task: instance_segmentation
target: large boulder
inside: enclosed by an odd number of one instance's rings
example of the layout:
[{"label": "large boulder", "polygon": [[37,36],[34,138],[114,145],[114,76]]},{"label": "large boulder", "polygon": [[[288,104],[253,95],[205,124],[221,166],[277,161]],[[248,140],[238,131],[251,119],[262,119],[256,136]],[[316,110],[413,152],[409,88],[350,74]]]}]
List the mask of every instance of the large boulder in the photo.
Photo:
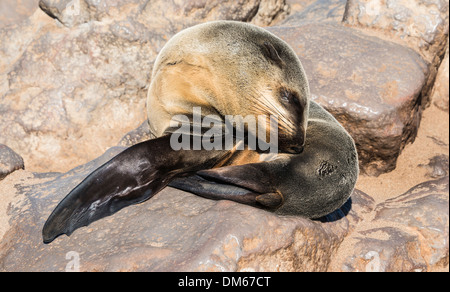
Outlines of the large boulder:
[{"label": "large boulder", "polygon": [[448,1],[442,0],[403,0],[391,1],[369,0],[348,0],[347,7],[344,17],[344,22],[350,25],[365,28],[372,30],[382,30],[385,34],[404,40],[412,46],[418,49],[426,55],[432,57],[445,48],[446,39],[448,35],[449,25],[449,5]]},{"label": "large boulder", "polygon": [[312,1],[296,0],[292,0],[287,2],[291,4],[291,14],[280,25],[287,26],[296,26],[308,23],[341,23],[344,15],[346,6],[347,0],[316,0]]},{"label": "large boulder", "polygon": [[364,224],[360,225],[352,235],[346,238],[332,264],[334,271],[384,271],[388,272],[411,271],[437,271],[448,270],[449,260],[449,176],[439,179],[426,182],[418,185],[402,195],[378,204],[373,213],[372,220],[366,220]]},{"label": "large boulder", "polygon": [[0,145],[0,180],[1,180],[7,176],[15,171],[20,169],[24,169],[24,162],[21,156],[5,145],[1,144]]},{"label": "large boulder", "polygon": [[431,93],[438,69],[445,53],[446,44],[448,39],[449,25],[449,2],[444,0],[403,0],[391,1],[369,0],[348,0],[343,21],[347,25],[354,27],[361,28],[369,33],[377,34],[382,37],[394,40],[419,52],[430,64],[429,68],[430,72],[428,79],[424,88],[424,96],[423,105],[428,106],[431,101]]},{"label": "large boulder", "polygon": [[288,7],[284,0],[260,0],[240,1],[228,0],[224,1],[220,0],[192,0],[178,1],[156,0],[151,1],[133,0],[104,1],[82,0],[40,0],[39,7],[51,16],[57,19],[66,26],[71,27],[94,20],[97,21],[103,21],[109,18],[117,19],[118,17],[123,19],[142,14],[149,17],[146,22],[150,20],[151,24],[159,29],[165,25],[174,26],[180,25],[185,26],[188,21],[208,21],[220,19],[234,20],[252,22],[258,25],[269,25],[274,21],[284,16],[288,11]]},{"label": "large boulder", "polygon": [[38,4],[39,0],[26,0],[16,1],[6,0],[2,0],[0,3],[0,29],[4,27],[17,24],[23,21],[35,12],[38,8]]},{"label": "large boulder", "polygon": [[433,90],[431,97],[432,102],[439,108],[449,113],[449,45],[447,42],[447,47],[445,55],[443,60],[439,68],[434,85]]}]

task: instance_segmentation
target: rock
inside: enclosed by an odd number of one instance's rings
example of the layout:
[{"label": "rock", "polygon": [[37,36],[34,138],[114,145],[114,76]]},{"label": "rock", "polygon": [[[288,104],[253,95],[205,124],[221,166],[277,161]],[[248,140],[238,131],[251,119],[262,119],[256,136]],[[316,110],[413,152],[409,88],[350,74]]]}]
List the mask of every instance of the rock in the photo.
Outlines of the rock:
[{"label": "rock", "polygon": [[423,90],[423,99],[422,103],[424,107],[430,106],[431,98],[431,93],[439,66],[444,55],[448,37],[449,25],[449,5],[448,1],[442,0],[426,0],[428,1],[416,0],[382,1],[376,0],[348,0],[344,21],[347,25],[355,26],[367,30],[379,35],[382,31],[382,37],[395,40],[419,52],[430,64],[429,69],[430,73]]},{"label": "rock", "polygon": [[449,201],[449,178],[448,176],[441,179],[420,184],[400,197],[388,200],[375,208],[376,215],[374,220],[381,220],[393,222],[409,228],[419,235],[417,241],[422,247],[417,251],[431,269],[438,267],[446,267],[449,263],[449,211],[448,207]]},{"label": "rock", "polygon": [[[88,22],[92,19],[89,12],[90,7],[88,3],[83,0],[39,0],[39,7],[50,16],[57,19],[62,23],[67,26],[71,27],[75,25]],[[100,1],[97,1],[93,3],[100,3]],[[118,3],[122,4],[123,0]]]},{"label": "rock", "polygon": [[341,253],[346,247],[350,252],[333,263],[334,271],[384,271],[388,272],[399,271],[435,271],[448,269],[449,261],[449,245],[448,241],[449,233],[449,176],[440,179],[422,183],[397,198],[390,199],[380,204],[375,208],[373,220],[364,224],[353,234],[345,239]]},{"label": "rock", "polygon": [[333,23],[340,23],[343,18],[346,4],[348,0],[316,0],[307,4],[299,10],[299,8],[295,8],[296,12],[293,13],[280,24],[283,26],[297,26],[299,25],[313,22],[318,23],[330,22]]},{"label": "rock", "polygon": [[423,167],[427,169],[428,169],[427,177],[431,178],[435,178],[434,179],[443,177],[448,176],[449,172],[449,156],[447,155],[439,155],[430,159],[429,164],[425,165],[420,164],[419,167]]},{"label": "rock", "polygon": [[432,102],[439,108],[449,113],[449,46],[447,43],[447,47],[446,51],[445,56],[439,68],[433,90],[431,98]]},{"label": "rock", "polygon": [[303,10],[309,5],[318,0],[286,0],[286,4],[290,6],[290,13],[293,14],[295,13]]},{"label": "rock", "polygon": [[38,4],[39,0],[24,0],[18,1],[6,0],[2,0],[0,3],[0,29],[4,27],[20,23],[34,13],[35,10],[38,9]]},{"label": "rock", "polygon": [[42,9],[51,16],[57,19],[66,26],[71,27],[94,20],[101,21],[118,13],[122,9],[130,10],[129,6],[136,6],[138,10],[148,12],[155,18],[159,18],[160,21],[173,23],[179,22],[182,17],[184,20],[203,21],[222,19],[237,20],[241,21],[252,22],[258,25],[269,25],[274,21],[283,17],[287,12],[288,7],[283,0],[272,0],[230,1],[210,0],[166,1],[160,0],[153,1],[131,0],[121,0],[112,2],[104,1],[82,0],[40,0],[39,4]]},{"label": "rock", "polygon": [[353,247],[359,252],[356,257],[351,263],[346,265],[343,271],[382,272],[391,272],[395,271],[410,272],[426,271],[426,264],[417,252],[420,248],[417,236],[411,234],[400,229],[389,227],[383,228],[376,228],[361,232],[360,242]]},{"label": "rock", "polygon": [[445,45],[448,34],[449,24],[449,5],[448,1],[442,0],[426,0],[428,1],[416,0],[383,1],[375,0],[349,0],[344,18],[344,21],[349,25],[368,28],[376,30],[382,30],[389,35],[393,35],[401,39],[405,39],[412,44],[411,46],[419,49],[426,55],[433,56],[440,52]]},{"label": "rock", "polygon": [[24,162],[21,156],[18,155],[18,154],[8,147],[6,145],[0,144],[0,180],[4,179],[6,176],[12,173],[17,170],[22,169],[24,169]]},{"label": "rock", "polygon": [[[18,55],[11,56],[11,63],[0,76],[0,80],[5,80],[4,90],[0,93],[0,106],[2,113],[0,117],[0,143],[7,143],[22,153],[29,169],[39,171],[63,171],[84,161],[88,161],[105,151],[108,146],[116,144],[123,134],[136,127],[146,118],[145,110],[146,88],[154,59],[156,55],[154,47],[145,40],[133,42],[116,35],[103,23],[93,22],[88,25],[80,26],[70,30],[49,25],[44,26],[25,42],[26,48]],[[30,31],[41,18],[30,22]]]},{"label": "rock", "polygon": [[355,140],[358,149],[362,172],[371,175],[376,175],[393,170],[398,156],[407,143],[414,141],[421,118],[421,91],[428,77],[427,64],[416,52],[402,46],[363,34],[356,30],[338,25],[313,23],[297,27],[287,27],[281,26],[267,28],[272,32],[288,42],[297,53],[302,62],[309,80],[312,97],[334,115],[350,133]]},{"label": "rock", "polygon": [[65,172],[73,167],[89,161],[102,154],[107,148],[117,144],[124,134],[137,127],[146,119],[145,102],[153,63],[159,51],[171,36],[182,29],[201,22],[217,19],[230,19],[269,23],[283,14],[284,0],[223,1],[214,0],[194,1],[161,1],[125,0],[115,1],[69,0],[41,0],[40,5],[55,21],[39,10],[21,26],[0,30],[0,120],[0,143],[7,144],[21,153],[29,170],[42,172],[55,171]]},{"label": "rock", "polygon": [[142,142],[152,139],[157,138],[151,133],[149,124],[147,120],[146,120],[136,129],[131,131],[124,136],[120,141],[118,145],[121,146],[125,147],[129,147],[139,143]]},{"label": "rock", "polygon": [[213,201],[170,188],[165,189],[147,202],[126,208],[110,217],[95,222],[88,227],[78,229],[70,237],[62,236],[49,245],[42,244],[41,229],[47,217],[59,201],[85,177],[97,167],[125,148],[115,147],[98,159],[64,174],[54,173],[38,174],[22,171],[17,172],[0,182],[0,271],[62,271],[79,267],[81,271],[326,271],[331,258],[346,235],[358,225],[366,213],[372,211],[373,200],[358,190],[353,193],[352,198],[342,209],[319,221],[293,217],[281,217],[265,211],[228,201]]}]

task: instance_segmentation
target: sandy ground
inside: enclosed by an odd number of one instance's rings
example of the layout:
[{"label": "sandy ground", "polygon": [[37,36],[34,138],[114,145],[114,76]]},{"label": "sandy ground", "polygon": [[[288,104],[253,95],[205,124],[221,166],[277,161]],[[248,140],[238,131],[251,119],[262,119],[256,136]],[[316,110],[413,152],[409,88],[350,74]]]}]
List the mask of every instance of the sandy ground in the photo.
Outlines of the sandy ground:
[{"label": "sandy ground", "polygon": [[378,203],[385,201],[387,199],[399,196],[420,183],[431,180],[427,175],[428,170],[424,167],[418,165],[427,165],[430,159],[441,154],[449,155],[449,114],[432,105],[424,111],[422,120],[416,140],[413,144],[408,144],[399,157],[396,169],[392,172],[375,177],[364,176],[360,176],[356,188],[368,194]]}]

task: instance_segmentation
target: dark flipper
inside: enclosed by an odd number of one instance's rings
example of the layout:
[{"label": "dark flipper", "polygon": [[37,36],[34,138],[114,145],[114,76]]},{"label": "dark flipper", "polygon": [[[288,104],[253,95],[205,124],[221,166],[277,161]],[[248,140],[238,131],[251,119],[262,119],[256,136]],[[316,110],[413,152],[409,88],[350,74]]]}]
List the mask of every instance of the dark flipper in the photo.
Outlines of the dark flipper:
[{"label": "dark flipper", "polygon": [[205,198],[217,200],[228,200],[256,207],[273,209],[279,207],[283,202],[282,195],[273,188],[267,175],[263,173],[261,168],[262,164],[246,164],[248,165],[230,166],[219,168],[199,171],[196,175],[176,179],[170,183],[170,186],[186,191],[191,192]]},{"label": "dark flipper", "polygon": [[170,181],[180,175],[212,167],[228,153],[224,151],[205,151],[201,154],[183,150],[177,151],[172,150],[170,146],[170,135],[138,144],[127,149],[99,168],[91,174],[65,197],[55,209],[49,217],[43,228],[43,237],[44,243],[50,243],[58,236],[64,234],[70,235],[76,229],[88,225],[93,222],[114,213],[127,206],[145,201],[167,186]]}]

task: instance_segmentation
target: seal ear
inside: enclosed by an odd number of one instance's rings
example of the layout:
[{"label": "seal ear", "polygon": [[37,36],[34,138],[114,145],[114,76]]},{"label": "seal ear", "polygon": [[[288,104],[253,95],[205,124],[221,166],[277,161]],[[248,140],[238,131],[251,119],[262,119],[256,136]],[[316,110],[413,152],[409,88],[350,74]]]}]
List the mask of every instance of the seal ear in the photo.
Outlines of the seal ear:
[{"label": "seal ear", "polygon": [[283,202],[283,196],[268,182],[272,181],[264,171],[264,163],[255,163],[237,166],[228,166],[220,168],[198,171],[196,175],[182,178],[177,178],[168,185],[176,188],[193,193],[205,198],[217,200],[229,200],[256,207],[273,209],[279,207]]},{"label": "seal ear", "polygon": [[138,144],[127,149],[96,170],[76,187],[62,200],[49,217],[43,228],[43,243],[50,243],[58,236],[64,234],[70,235],[75,230],[102,218],[113,214],[127,206],[145,201],[161,190],[174,178],[185,173],[194,172],[204,168],[211,168],[225,153],[220,151],[212,152],[206,152],[200,156],[194,155],[187,151],[173,151],[170,146],[170,136],[165,136]]}]

